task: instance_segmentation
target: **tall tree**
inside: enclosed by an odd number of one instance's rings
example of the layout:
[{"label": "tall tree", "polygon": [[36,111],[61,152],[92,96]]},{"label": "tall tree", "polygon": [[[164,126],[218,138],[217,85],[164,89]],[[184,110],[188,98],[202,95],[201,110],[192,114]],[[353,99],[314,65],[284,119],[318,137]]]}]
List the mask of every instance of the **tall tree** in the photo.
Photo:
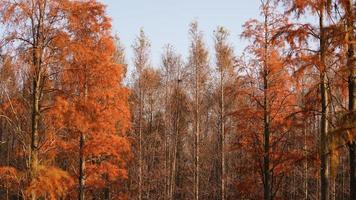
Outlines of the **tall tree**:
[{"label": "tall tree", "polygon": [[[54,77],[52,73],[58,65],[54,64],[57,62],[54,40],[58,37],[59,30],[65,29],[67,17],[62,14],[65,9],[62,5],[67,1],[53,1],[41,0],[31,1],[23,0],[19,1],[3,0],[0,3],[0,13],[1,23],[5,24],[4,35],[4,46],[12,55],[16,55],[16,59],[21,65],[20,69],[27,72],[26,80],[23,80],[25,88],[30,83],[29,95],[25,96],[26,107],[30,114],[30,138],[29,142],[28,157],[29,164],[27,168],[28,176],[26,181],[28,186],[28,192],[31,199],[37,199],[45,194],[53,196],[57,193],[52,190],[44,191],[37,188],[37,190],[35,185],[43,181],[45,175],[43,171],[43,159],[38,157],[40,157],[42,148],[49,137],[44,122],[45,111],[51,108],[47,99],[49,92],[54,88],[50,80]],[[53,171],[58,170],[58,174],[62,175],[65,180],[67,175],[59,170],[52,167]],[[55,182],[50,183],[55,185]],[[58,185],[57,187],[63,187]]]},{"label": "tall tree", "polygon": [[56,41],[61,50],[62,64],[67,69],[60,75],[61,85],[61,95],[56,98],[57,112],[62,114],[58,120],[61,125],[66,127],[67,132],[71,134],[73,151],[79,152],[78,173],[78,199],[85,200],[86,189],[91,187],[102,190],[106,190],[105,194],[109,196],[111,186],[114,182],[126,177],[126,161],[129,154],[129,143],[124,134],[128,128],[130,116],[128,106],[128,90],[121,85],[124,72],[124,67],[115,60],[116,47],[110,31],[111,23],[109,19],[105,14],[105,7],[102,3],[87,1],[89,2],[69,2],[65,4],[69,21],[66,31],[61,32],[61,36]]},{"label": "tall tree", "polygon": [[[306,41],[311,37],[318,40],[318,50],[312,50],[307,53],[310,55],[303,58],[301,56],[300,59],[309,62],[309,66],[315,66],[319,72],[319,88],[321,116],[320,123],[320,152],[319,150],[321,164],[320,169],[320,185],[321,199],[325,200],[329,199],[329,178],[330,174],[329,157],[329,141],[330,139],[328,135],[330,114],[329,89],[327,76],[329,65],[328,67],[327,56],[331,53],[329,40],[331,39],[332,35],[328,33],[328,26],[326,23],[327,14],[331,7],[331,1],[323,0],[314,1],[292,1],[287,3],[288,6],[287,10],[291,13],[296,13],[298,18],[308,11],[317,16],[318,25],[314,25],[310,23],[307,23],[292,25],[287,28],[293,31],[289,31],[289,39],[293,44],[295,40]],[[310,52],[318,52],[314,54],[310,54]],[[307,49],[311,49],[309,46]],[[301,70],[305,68],[304,66]]]},{"label": "tall tree", "polygon": [[[340,1],[345,10],[346,26],[346,50],[345,48],[346,56],[346,60],[347,58],[346,64],[349,71],[348,85],[349,87],[349,112],[353,114],[350,115],[354,115],[356,110],[356,72],[355,65],[354,34],[355,36],[354,27],[354,11],[355,3],[351,0],[343,0],[345,1]],[[350,175],[350,181],[349,185],[350,189],[350,199],[356,199],[356,139],[354,139],[349,142],[348,147],[349,151]]]},{"label": "tall tree", "polygon": [[[291,131],[289,115],[293,112],[293,103],[294,99],[293,95],[291,78],[283,54],[284,40],[274,40],[274,36],[280,28],[287,24],[287,19],[276,12],[277,4],[270,0],[262,1],[261,8],[261,14],[264,20],[251,20],[245,23],[244,28],[243,37],[249,39],[251,42],[247,49],[252,55],[251,63],[253,67],[248,73],[251,79],[247,79],[247,84],[252,84],[250,89],[246,92],[253,103],[250,112],[263,123],[255,125],[259,128],[248,127],[252,133],[252,151],[256,151],[257,156],[262,157],[262,164],[259,159],[255,158],[261,173],[261,177],[263,185],[263,198],[266,200],[277,198],[279,188],[278,185],[282,180],[287,171],[292,155],[286,148],[286,139]],[[262,132],[262,139],[258,131]],[[248,114],[244,113],[247,119]],[[280,165],[285,165],[284,169]]]},{"label": "tall tree", "polygon": [[199,164],[200,148],[200,111],[201,95],[202,85],[205,83],[206,79],[208,64],[208,53],[205,46],[202,34],[199,30],[197,21],[190,24],[190,28],[189,33],[192,41],[191,42],[190,50],[189,61],[188,65],[192,67],[194,76],[193,80],[194,84],[194,133],[195,131],[194,140],[194,199],[199,200],[199,186],[200,188],[199,180],[200,174],[199,172],[200,168]]},{"label": "tall tree", "polygon": [[[176,53],[171,45],[169,45],[165,48],[165,52],[162,56],[162,73],[165,78],[165,94],[164,98],[165,104],[165,135],[165,170],[167,191],[167,199],[179,198],[183,195],[177,192],[182,186],[179,176],[183,173],[180,171],[181,163],[180,155],[182,154],[181,149],[182,131],[185,127],[184,112],[183,100],[186,98],[183,89],[181,88],[182,76],[182,69],[183,61],[181,60],[181,56]],[[173,138],[169,136],[173,134]]]},{"label": "tall tree", "polygon": [[226,182],[225,149],[226,151],[225,144],[225,119],[226,115],[225,110],[225,97],[226,77],[232,74],[235,60],[234,55],[233,49],[228,43],[228,39],[229,33],[222,27],[218,27],[215,33],[215,49],[217,70],[219,71],[219,76],[220,98],[220,115],[219,119],[220,133],[219,141],[220,145],[220,157],[221,161],[220,166],[221,173],[220,175],[221,199],[224,200],[226,199]]},{"label": "tall tree", "polygon": [[141,78],[143,70],[149,66],[149,53],[150,43],[143,30],[142,28],[139,35],[136,39],[135,43],[132,47],[134,52],[134,63],[135,69],[137,73],[138,79],[138,120],[137,124],[138,128],[138,139],[139,143],[138,150],[138,180],[138,199],[141,200],[142,198],[142,189],[143,173],[142,169],[143,165],[142,148],[143,150],[142,143],[142,131],[143,127],[142,123],[143,107],[143,99],[144,93],[143,89],[142,80]]}]

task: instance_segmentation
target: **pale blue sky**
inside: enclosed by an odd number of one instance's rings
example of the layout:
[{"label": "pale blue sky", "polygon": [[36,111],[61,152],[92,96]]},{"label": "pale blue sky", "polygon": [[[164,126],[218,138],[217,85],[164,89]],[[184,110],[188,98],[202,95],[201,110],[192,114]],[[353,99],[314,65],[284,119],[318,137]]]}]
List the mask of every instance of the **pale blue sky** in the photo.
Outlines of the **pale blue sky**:
[{"label": "pale blue sky", "polygon": [[172,44],[178,52],[182,54],[185,59],[187,55],[189,45],[188,26],[193,20],[197,20],[201,29],[204,33],[205,38],[211,50],[213,45],[213,31],[219,25],[226,27],[232,33],[230,38],[234,45],[237,53],[241,52],[246,43],[240,40],[239,35],[241,31],[242,24],[249,19],[258,17],[259,11],[259,0],[127,0],[123,1],[119,0],[101,0],[107,7],[107,11],[113,22],[113,31],[119,35],[126,48],[127,60],[131,62],[132,51],[131,46],[141,27],[144,29],[152,44],[151,51],[152,64],[156,66],[160,64],[160,56],[164,45],[168,43]]}]

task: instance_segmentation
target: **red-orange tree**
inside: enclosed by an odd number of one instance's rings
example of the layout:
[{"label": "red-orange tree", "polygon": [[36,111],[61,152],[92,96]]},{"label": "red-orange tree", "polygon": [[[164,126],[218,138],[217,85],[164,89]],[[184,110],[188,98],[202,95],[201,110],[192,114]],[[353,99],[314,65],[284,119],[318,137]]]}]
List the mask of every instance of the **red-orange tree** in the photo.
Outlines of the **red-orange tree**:
[{"label": "red-orange tree", "polygon": [[[247,49],[252,57],[251,62],[247,67],[245,79],[246,86],[244,86],[247,100],[238,106],[237,116],[239,121],[240,128],[245,134],[242,147],[247,152],[254,170],[248,169],[246,172],[253,177],[260,175],[263,188],[263,195],[257,191],[251,191],[246,193],[246,198],[250,198],[251,193],[258,193],[254,198],[269,200],[277,198],[279,189],[284,177],[289,173],[295,153],[287,150],[288,136],[291,132],[291,120],[289,117],[294,111],[294,95],[292,85],[292,80],[282,53],[284,46],[284,40],[273,40],[274,36],[280,27],[284,26],[287,22],[286,18],[276,12],[276,5],[270,0],[262,1],[261,9],[262,21],[252,20],[245,23],[242,36],[250,40],[251,44]],[[255,181],[246,176],[239,186],[250,185],[249,181]],[[258,181],[254,183],[261,184]],[[238,117],[241,113],[241,118]]]},{"label": "red-orange tree", "polygon": [[[120,192],[120,183],[126,176],[125,164],[126,158],[130,156],[129,145],[124,133],[128,129],[130,116],[127,103],[128,90],[122,86],[123,66],[115,63],[115,45],[114,40],[111,36],[111,23],[105,13],[105,6],[93,0],[78,1],[62,0],[0,0],[0,21],[4,26],[4,39],[1,44],[3,52],[12,57],[15,73],[20,74],[19,78],[11,80],[20,92],[15,95],[9,95],[6,101],[1,102],[1,109],[2,119],[6,120],[8,132],[13,135],[16,142],[14,153],[17,162],[8,162],[7,166],[1,168],[1,179],[7,181],[10,176],[15,180],[4,185],[7,191],[14,191],[13,195],[37,199],[41,198],[54,199],[76,196],[77,187],[73,186],[73,178],[78,177],[80,199],[84,199],[84,188],[90,196],[97,197],[103,193],[109,199],[111,194],[114,198],[124,197]],[[9,190],[12,183],[19,184]]]},{"label": "red-orange tree", "polygon": [[[57,167],[52,167],[53,157],[49,150],[53,148],[52,143],[53,136],[49,131],[48,126],[43,122],[47,115],[46,111],[51,108],[51,104],[49,92],[53,90],[54,86],[52,81],[54,77],[52,73],[56,67],[56,52],[53,41],[58,35],[58,31],[62,29],[65,24],[63,14],[63,10],[61,6],[63,1],[57,1],[37,0],[35,1],[23,0],[16,1],[12,0],[0,0],[0,21],[4,26],[3,30],[4,36],[1,46],[8,55],[12,56],[16,71],[22,75],[20,81],[13,79],[12,82],[20,82],[19,86],[22,91],[22,95],[17,98],[16,104],[13,103],[14,98],[8,98],[6,103],[12,108],[4,113],[7,118],[7,123],[16,122],[16,129],[11,130],[19,143],[17,155],[22,156],[21,163],[14,167],[16,167],[23,180],[18,192],[32,199],[47,197],[53,199],[65,194],[67,187],[71,185],[72,180],[67,173]],[[19,118],[19,113],[24,114]],[[23,122],[17,119],[25,119]]]}]

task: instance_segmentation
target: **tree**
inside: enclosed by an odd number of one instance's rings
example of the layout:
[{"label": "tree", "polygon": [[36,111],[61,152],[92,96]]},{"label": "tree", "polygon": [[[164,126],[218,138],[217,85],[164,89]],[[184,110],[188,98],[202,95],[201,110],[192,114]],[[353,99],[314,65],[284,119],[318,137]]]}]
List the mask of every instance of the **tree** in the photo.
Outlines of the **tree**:
[{"label": "tree", "polygon": [[181,160],[183,152],[182,151],[182,134],[184,131],[186,124],[186,112],[183,112],[187,109],[183,103],[187,101],[185,91],[181,88],[182,80],[182,67],[183,63],[180,56],[176,54],[172,46],[167,44],[164,54],[162,56],[162,75],[165,79],[165,87],[164,106],[165,114],[164,112],[165,134],[165,170],[167,199],[172,199],[176,198],[180,199],[184,196],[181,192],[177,192],[183,188],[183,182],[180,177],[183,173],[180,169],[182,164]]},{"label": "tree", "polygon": [[197,22],[191,23],[189,33],[191,37],[191,43],[190,50],[189,61],[188,65],[193,68],[194,72],[193,71],[194,76],[193,80],[194,84],[194,124],[195,122],[194,129],[195,133],[194,140],[194,199],[199,200],[199,168],[200,170],[199,161],[199,156],[200,152],[199,148],[200,138],[200,111],[201,95],[201,91],[206,80],[207,71],[208,67],[208,53],[205,47],[202,34],[199,30]]},{"label": "tree", "polygon": [[[330,29],[325,22],[327,17],[328,12],[331,8],[331,1],[321,0],[319,1],[295,1],[289,2],[289,8],[287,8],[290,13],[297,13],[297,17],[299,17],[307,11],[311,11],[311,14],[316,14],[318,18],[318,26],[308,23],[291,25],[287,26],[289,30],[288,40],[293,44],[295,40],[299,40],[303,45],[310,37],[318,40],[318,50],[311,50],[303,56],[305,58],[300,57],[301,60],[305,60],[309,64],[305,65],[309,67],[315,66],[319,72],[320,102],[321,115],[320,124],[320,160],[321,164],[320,169],[320,179],[321,199],[324,200],[329,199],[329,178],[330,174],[329,157],[329,141],[330,139],[328,135],[329,130],[330,108],[330,104],[329,89],[327,77],[329,67],[328,65],[327,56],[331,55],[330,46],[330,39],[334,36],[330,33]],[[307,67],[304,67],[299,70],[305,69]],[[317,52],[313,54],[309,52]]]},{"label": "tree", "polygon": [[[62,51],[63,60],[62,64],[67,68],[61,76],[61,87],[62,95],[57,98],[56,102],[59,109],[55,111],[63,116],[58,119],[72,137],[75,145],[71,147],[79,153],[78,182],[79,188],[78,199],[85,199],[85,188],[104,189],[109,193],[113,183],[128,176],[125,167],[130,151],[129,143],[124,134],[129,126],[130,116],[128,106],[128,90],[121,85],[124,69],[122,65],[116,63],[114,57],[116,50],[115,44],[110,31],[110,21],[105,15],[105,8],[102,4],[95,2],[68,2],[66,6],[69,20],[68,32],[62,32],[57,41]],[[79,140],[79,149],[76,149],[78,142],[74,142]]]},{"label": "tree", "polygon": [[225,119],[226,115],[225,110],[225,94],[224,89],[226,86],[226,76],[233,74],[233,69],[235,62],[234,54],[233,49],[227,42],[229,34],[223,27],[218,27],[215,33],[215,46],[217,69],[219,71],[220,99],[220,117],[219,121],[220,125],[220,150],[221,164],[220,168],[221,172],[220,178],[221,192],[221,199],[224,200],[226,199],[226,180],[225,157]]},{"label": "tree", "polygon": [[142,82],[141,77],[144,69],[148,67],[149,63],[149,53],[150,43],[145,34],[142,28],[139,35],[136,39],[136,43],[132,46],[134,53],[134,64],[135,68],[138,78],[138,83],[137,88],[138,92],[138,101],[137,99],[138,105],[138,121],[136,127],[138,127],[138,139],[139,143],[138,150],[138,180],[138,199],[141,200],[142,198],[142,189],[143,173],[142,168],[143,164],[142,149],[143,149],[142,144],[142,126],[143,104],[143,100],[144,94]]},{"label": "tree", "polygon": [[[243,124],[250,132],[251,138],[247,139],[251,144],[249,151],[252,151],[253,158],[257,168],[259,169],[263,186],[263,198],[266,200],[277,198],[280,183],[290,167],[294,154],[285,149],[288,140],[287,138],[292,129],[291,129],[289,116],[294,110],[293,106],[294,96],[292,88],[292,80],[288,70],[285,58],[283,56],[284,41],[273,39],[278,30],[287,23],[287,19],[276,12],[276,5],[271,0],[262,1],[261,8],[262,21],[252,20],[245,23],[242,37],[249,39],[252,43],[247,47],[248,52],[252,54],[251,67],[247,72],[248,76],[247,81],[248,87],[246,93],[251,100],[252,105],[247,105],[247,108],[251,114],[242,113],[246,118],[253,117],[258,123],[249,125]],[[243,110],[243,104],[239,109]],[[260,136],[261,131],[263,137]],[[258,160],[262,159],[262,163]]]},{"label": "tree", "polygon": [[[61,5],[66,1],[50,1],[42,0],[30,1],[24,0],[18,1],[5,0],[0,1],[1,19],[1,23],[5,25],[4,36],[4,44],[5,48],[11,55],[15,55],[15,59],[22,66],[21,70],[26,71],[27,76],[23,81],[25,87],[30,86],[29,93],[25,98],[26,108],[29,112],[30,116],[30,137],[29,144],[24,144],[29,146],[28,158],[29,164],[27,168],[28,176],[26,181],[28,186],[28,195],[32,199],[37,199],[40,192],[31,189],[38,179],[42,178],[40,173],[43,163],[40,162],[39,156],[43,153],[40,148],[48,138],[43,124],[44,112],[50,108],[47,99],[49,92],[53,87],[51,80],[57,59],[53,41],[58,35],[59,30],[65,26],[65,18],[62,18],[64,9]],[[46,190],[51,196],[54,191],[47,188],[40,188]],[[62,174],[64,179],[69,178],[57,168],[58,174]],[[62,187],[58,184],[57,187]]]},{"label": "tree", "polygon": [[[339,1],[343,7],[345,11],[346,25],[346,32],[345,36],[346,42],[346,50],[345,48],[346,56],[346,60],[347,58],[346,64],[349,71],[348,83],[349,91],[349,112],[354,114],[356,110],[356,77],[355,60],[354,43],[353,45],[354,39],[354,4],[352,0]],[[349,151],[350,173],[350,199],[356,199],[356,143],[354,138],[353,140],[349,141],[348,147]]]}]

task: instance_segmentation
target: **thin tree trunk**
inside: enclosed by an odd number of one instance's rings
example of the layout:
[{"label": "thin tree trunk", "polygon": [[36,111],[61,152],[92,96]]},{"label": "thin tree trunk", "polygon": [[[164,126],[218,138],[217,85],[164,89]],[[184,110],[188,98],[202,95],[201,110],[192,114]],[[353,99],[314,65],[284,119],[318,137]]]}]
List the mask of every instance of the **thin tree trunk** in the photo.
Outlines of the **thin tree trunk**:
[{"label": "thin tree trunk", "polygon": [[221,152],[221,199],[224,200],[225,200],[226,196],[225,193],[225,177],[226,179],[225,170],[225,135],[224,128],[225,130],[224,117],[225,113],[224,108],[224,75],[223,66],[220,66],[220,132],[221,134],[220,139],[221,145],[220,143],[221,149],[220,148]]},{"label": "thin tree trunk", "polygon": [[270,145],[270,121],[269,112],[268,91],[269,87],[268,78],[268,72],[269,74],[268,65],[268,16],[269,15],[265,14],[264,23],[265,31],[264,35],[265,39],[263,68],[264,94],[264,124],[263,141],[264,139],[263,146],[264,144],[263,151],[263,173],[264,195],[264,199],[267,200],[271,200],[272,198],[270,174],[270,157],[269,153]]},{"label": "thin tree trunk", "polygon": [[142,174],[143,176],[142,169],[142,164],[143,166],[142,157],[142,103],[142,95],[141,80],[141,76],[139,82],[139,194],[138,199],[141,200],[142,198]]},{"label": "thin tree trunk", "polygon": [[344,174],[345,168],[345,161],[343,160],[346,160],[342,158],[344,157],[340,157],[340,162],[342,163],[342,167],[341,171],[342,170],[341,185],[341,200],[344,200],[345,199],[344,195],[345,189],[345,172]]},{"label": "thin tree trunk", "polygon": [[80,158],[79,161],[79,195],[78,199],[80,200],[84,200],[85,198],[85,162],[84,150],[85,140],[85,136],[82,132],[80,135],[79,148],[80,146],[79,153]]},{"label": "thin tree trunk", "polygon": [[[356,110],[356,86],[355,88],[356,82],[355,56],[353,43],[354,41],[354,35],[353,4],[353,0],[348,0],[346,3],[346,24],[347,32],[346,30],[347,52],[346,50],[347,56],[347,64],[349,71],[349,78],[348,82],[349,88],[349,110],[353,115]],[[355,138],[348,146],[349,152],[350,174],[350,199],[356,199],[356,143]]]},{"label": "thin tree trunk", "polygon": [[[30,174],[29,181],[31,182],[34,177],[37,176],[37,170],[39,163],[38,153],[39,145],[39,127],[40,123],[41,107],[41,100],[43,93],[44,78],[42,62],[42,57],[44,49],[44,43],[43,28],[44,14],[46,5],[46,1],[42,2],[38,2],[37,10],[38,14],[34,23],[32,23],[32,52],[32,62],[34,69],[32,84],[32,91],[31,98],[32,96],[31,121],[31,134],[30,157]],[[33,194],[31,194],[31,199],[35,200],[36,196]]]},{"label": "thin tree trunk", "polygon": [[171,169],[170,191],[170,198],[171,200],[175,198],[176,194],[176,188],[177,184],[176,182],[177,178],[178,160],[178,148],[180,137],[180,112],[181,106],[180,83],[180,68],[178,67],[177,81],[176,90],[176,100],[175,107],[176,105],[175,116],[175,133],[173,151],[172,160],[173,158]]},{"label": "thin tree trunk", "polygon": [[328,160],[329,162],[328,149],[328,138],[327,140],[328,124],[327,120],[328,114],[328,110],[327,106],[328,102],[327,98],[327,86],[325,73],[324,72],[321,76],[321,90],[322,110],[321,117],[320,148],[320,153],[321,167],[320,171],[321,185],[321,200],[328,200],[329,198],[329,165]]},{"label": "thin tree trunk", "polygon": [[30,175],[31,179],[35,177],[36,175],[36,170],[38,166],[38,143],[39,137],[38,128],[40,117],[40,89],[39,85],[41,84],[40,80],[41,80],[39,76],[37,76],[35,80],[33,82],[33,98],[32,119],[32,129],[31,140],[30,169],[31,170]]},{"label": "thin tree trunk", "polygon": [[[177,172],[177,157],[179,133],[179,124],[178,126],[179,120],[179,114],[177,114],[176,123],[176,134],[174,140],[173,152],[172,159],[171,173],[170,188],[170,198],[171,200],[174,199],[175,195],[176,187],[176,181],[175,183]],[[179,110],[175,111],[178,112],[178,111]]]},{"label": "thin tree trunk", "polygon": [[195,160],[194,164],[195,168],[194,173],[194,195],[195,195],[194,199],[197,200],[199,199],[199,131],[200,129],[199,114],[199,69],[198,62],[195,62],[195,136],[194,140],[195,154]]},{"label": "thin tree trunk", "polygon": [[[78,199],[80,200],[84,200],[85,198],[85,154],[84,156],[85,140],[86,138],[84,133],[82,132],[80,133],[79,150],[79,188]],[[88,96],[88,90],[87,83],[85,83],[84,94],[84,101],[86,101]]]},{"label": "thin tree trunk", "polygon": [[308,154],[307,137],[307,123],[304,123],[303,131],[304,133],[304,156],[305,160],[304,165],[304,199],[307,200],[308,198]]},{"label": "thin tree trunk", "polygon": [[104,189],[104,200],[111,200],[111,197],[110,188],[108,187]]},{"label": "thin tree trunk", "polygon": [[329,200],[329,171],[328,140],[328,115],[329,110],[327,82],[326,71],[325,55],[326,49],[325,33],[323,21],[324,19],[324,4],[320,4],[319,22],[320,32],[320,64],[321,62],[320,71],[320,85],[321,105],[320,140],[320,156],[321,166],[320,170],[321,196],[321,200]]},{"label": "thin tree trunk", "polygon": [[355,199],[356,197],[356,144],[354,141],[353,143],[349,145],[349,149],[350,169],[350,199]]},{"label": "thin tree trunk", "polygon": [[268,105],[267,94],[268,84],[267,77],[265,77],[264,80],[265,84],[264,89],[265,89],[264,100],[264,143],[263,168],[264,188],[264,199],[267,200],[271,200],[271,194],[270,171],[269,167],[270,163],[269,150],[270,146],[269,141],[270,136],[269,123],[269,116],[267,107]]},{"label": "thin tree trunk", "polygon": [[[40,121],[40,104],[42,93],[41,87],[43,83],[42,82],[42,71],[41,67],[42,63],[42,45],[40,45],[42,41],[40,35],[41,25],[42,27],[41,21],[43,17],[41,7],[39,4],[39,13],[38,25],[34,28],[35,32],[33,35],[33,41],[34,41],[32,54],[33,64],[35,71],[32,84],[32,103],[31,126],[31,137],[30,160],[30,182],[36,176],[37,172],[37,168],[39,164],[38,154],[39,136],[39,131],[38,129]],[[34,194],[31,194],[31,198],[34,200],[37,198]]]},{"label": "thin tree trunk", "polygon": [[168,183],[169,178],[168,167],[169,157],[168,138],[168,124],[167,120],[168,106],[168,75],[167,73],[167,77],[165,89],[165,105],[164,124],[164,140],[165,158],[164,168],[165,186],[165,190],[164,199],[167,200],[169,199],[169,181]]}]

